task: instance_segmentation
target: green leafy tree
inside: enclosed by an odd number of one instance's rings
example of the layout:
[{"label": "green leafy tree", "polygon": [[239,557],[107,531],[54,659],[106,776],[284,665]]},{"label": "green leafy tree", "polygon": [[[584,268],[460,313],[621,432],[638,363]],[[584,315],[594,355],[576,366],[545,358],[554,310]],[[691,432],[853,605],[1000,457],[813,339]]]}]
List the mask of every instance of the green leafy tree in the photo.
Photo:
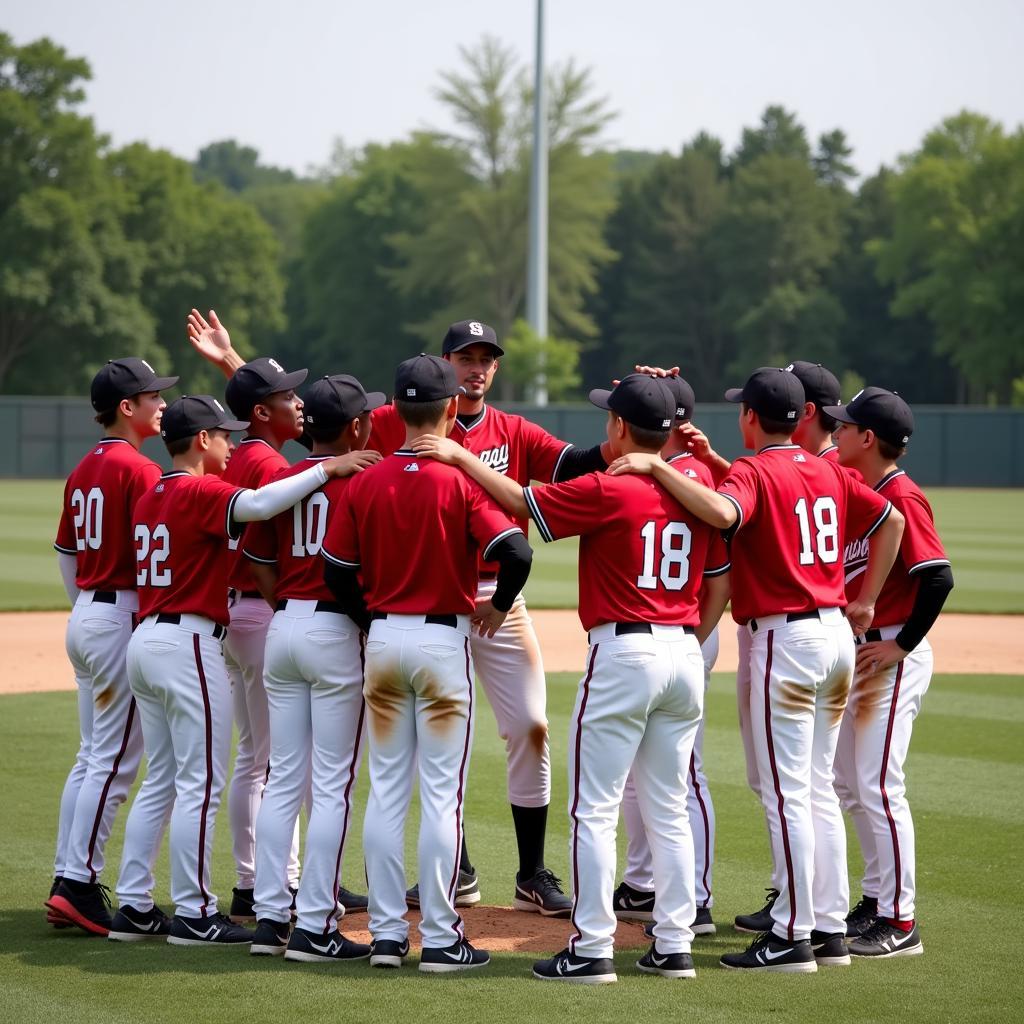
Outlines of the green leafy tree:
[{"label": "green leafy tree", "polygon": [[252,147],[240,145],[236,140],[225,140],[212,143],[200,150],[194,165],[195,178],[201,183],[218,181],[232,192],[241,193],[247,189],[260,186],[290,184],[296,180],[296,175],[291,170],[260,164],[258,151]]},{"label": "green leafy tree", "polygon": [[519,319],[501,342],[505,353],[501,360],[500,379],[504,379],[513,385],[512,399],[528,400],[542,371],[543,371],[549,399],[555,402],[576,397],[581,378],[578,371],[580,347],[576,341],[549,337],[542,340],[525,320]]},{"label": "green leafy tree", "polygon": [[736,167],[744,167],[764,156],[772,155],[806,163],[810,161],[811,153],[805,130],[795,114],[778,105],[771,105],[764,110],[759,127],[743,129],[739,146],[734,157]]}]

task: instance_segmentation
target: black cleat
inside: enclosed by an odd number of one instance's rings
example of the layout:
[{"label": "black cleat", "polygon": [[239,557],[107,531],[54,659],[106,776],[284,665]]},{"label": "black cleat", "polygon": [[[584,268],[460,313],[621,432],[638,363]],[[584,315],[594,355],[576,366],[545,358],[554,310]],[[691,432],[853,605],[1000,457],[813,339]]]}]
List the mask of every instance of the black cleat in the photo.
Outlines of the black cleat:
[{"label": "black cleat", "polygon": [[[475,871],[471,873],[464,872],[460,868],[454,903],[455,907],[468,907],[479,903],[481,899],[478,876]],[[418,883],[406,891],[406,901],[408,906],[412,908],[420,908]]]},{"label": "black cleat", "polygon": [[256,930],[252,938],[250,954],[257,956],[278,956],[283,955],[288,944],[290,928],[289,922],[280,922],[267,918],[258,921]]},{"label": "black cleat", "polygon": [[882,919],[877,919],[871,927],[861,935],[851,940],[848,945],[849,951],[854,956],[869,958],[885,958],[920,955],[925,951],[916,924],[907,933]]},{"label": "black cleat", "polygon": [[419,970],[426,973],[448,973],[486,966],[491,960],[488,952],[476,949],[465,939],[445,948],[434,948],[426,947],[422,948]]},{"label": "black cleat", "polygon": [[401,968],[404,958],[408,956],[410,948],[408,938],[400,942],[393,940],[376,940],[371,943],[370,966],[380,968]]},{"label": "black cleat", "polygon": [[234,924],[253,924],[257,921],[254,906],[254,889],[246,889],[232,888],[233,895],[228,916]]},{"label": "black cleat", "polygon": [[284,955],[286,960],[305,962],[332,962],[362,960],[368,958],[371,952],[371,945],[353,942],[337,931],[326,934],[312,932],[296,927],[289,940]]},{"label": "black cleat", "polygon": [[805,940],[792,942],[778,938],[769,931],[758,936],[744,952],[723,955],[720,960],[723,966],[730,969],[790,973],[813,973],[817,971],[817,963],[809,941]]},{"label": "black cleat", "polygon": [[613,908],[616,918],[620,920],[631,920],[649,922],[653,920],[653,911],[655,903],[655,893],[651,891],[639,890],[632,887],[627,882],[622,882],[615,890],[613,896]]},{"label": "black cleat", "polygon": [[696,974],[691,954],[687,952],[669,953],[659,954],[656,949],[656,943],[652,943],[651,948],[635,963],[641,972],[657,974],[671,979],[694,978]]},{"label": "black cleat", "polygon": [[175,945],[188,946],[249,945],[253,940],[254,932],[235,924],[225,915],[220,913],[207,917],[191,918],[175,915],[171,922],[167,943]]},{"label": "black cleat", "polygon": [[877,897],[862,896],[862,898],[846,917],[846,936],[851,937],[859,936],[871,928],[877,919]]},{"label": "black cleat", "polygon": [[695,935],[712,935],[716,934],[716,927],[712,918],[710,908],[697,908],[695,919],[691,927]]},{"label": "black cleat", "polygon": [[851,961],[845,938],[844,933],[827,933],[814,930],[811,934],[810,942],[818,966],[849,966]]},{"label": "black cleat", "polygon": [[567,947],[552,958],[535,962],[533,968],[533,976],[538,979],[592,985],[613,983],[618,981],[612,958],[593,958],[574,955]]},{"label": "black cleat", "polygon": [[361,913],[365,913],[368,908],[368,900],[367,896],[358,894],[350,891],[343,887],[339,887],[338,896],[338,901],[344,909],[346,914]]},{"label": "black cleat", "polygon": [[156,905],[147,911],[141,911],[123,903],[114,916],[107,938],[111,941],[134,942],[157,938],[166,940],[170,930],[170,918]]},{"label": "black cleat", "polygon": [[771,888],[766,890],[768,896],[765,905],[761,910],[749,915],[738,915],[734,920],[735,930],[747,933],[759,934],[772,931],[774,921],[770,913],[779,895],[778,890]]},{"label": "black cleat", "polygon": [[109,932],[111,925],[109,889],[97,882],[87,883],[64,878],[57,887],[55,892],[46,902],[47,908],[88,933],[105,937]]},{"label": "black cleat", "polygon": [[561,881],[550,870],[543,868],[531,879],[522,881],[517,873],[512,907],[519,911],[539,913],[543,916],[565,918],[569,917],[572,909],[572,900],[566,895],[561,887]]},{"label": "black cleat", "polygon": [[[43,905],[47,907],[46,919],[47,923],[59,930],[73,928],[74,924],[57,911],[49,907],[45,900]],[[51,886],[48,898],[52,898],[56,893],[60,885],[63,880],[62,876],[55,876]]]}]

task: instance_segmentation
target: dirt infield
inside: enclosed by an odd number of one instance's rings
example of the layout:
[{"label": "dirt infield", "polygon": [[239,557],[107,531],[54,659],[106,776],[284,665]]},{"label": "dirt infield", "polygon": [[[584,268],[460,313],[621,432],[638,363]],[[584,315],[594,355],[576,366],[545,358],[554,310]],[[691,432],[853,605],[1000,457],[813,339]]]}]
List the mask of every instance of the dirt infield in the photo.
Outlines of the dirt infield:
[{"label": "dirt infield", "polygon": [[[74,689],[74,679],[64,651],[63,635],[67,619],[67,612],[0,613],[0,649],[4,652],[0,682],[0,694]],[[1023,672],[1021,655],[1024,650],[1021,634],[1024,618],[1010,615],[942,615],[930,636],[937,672],[963,674],[1019,674]],[[574,610],[532,612],[543,652],[547,672],[579,672],[585,661],[586,638]],[[721,652],[715,670],[726,672],[736,671],[736,632],[727,624],[720,632]]]},{"label": "dirt infield", "polygon": [[[546,917],[536,914],[518,912],[508,907],[479,906],[460,910],[466,923],[466,932],[475,947],[492,952],[533,952],[551,955],[565,947],[572,929],[568,920]],[[615,939],[616,949],[645,948],[651,940],[645,938],[642,924],[630,922],[618,922]],[[341,931],[351,940],[368,943],[372,940],[366,928],[367,918],[365,914],[348,916],[341,922]],[[420,918],[418,912],[410,911],[406,917],[413,925],[408,938],[413,949],[418,950],[420,946],[417,926]]]}]

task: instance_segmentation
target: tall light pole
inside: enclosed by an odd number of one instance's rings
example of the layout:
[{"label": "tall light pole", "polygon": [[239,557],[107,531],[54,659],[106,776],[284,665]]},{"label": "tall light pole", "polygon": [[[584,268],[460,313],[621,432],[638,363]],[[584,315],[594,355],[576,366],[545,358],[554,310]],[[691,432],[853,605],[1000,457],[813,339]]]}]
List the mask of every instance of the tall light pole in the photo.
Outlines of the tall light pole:
[{"label": "tall light pole", "polygon": [[[548,145],[546,84],[544,70],[544,0],[537,0],[532,164],[531,168],[527,281],[527,319],[530,326],[542,340],[548,336]],[[546,377],[542,361],[535,388],[535,401],[540,405],[547,405]]]}]

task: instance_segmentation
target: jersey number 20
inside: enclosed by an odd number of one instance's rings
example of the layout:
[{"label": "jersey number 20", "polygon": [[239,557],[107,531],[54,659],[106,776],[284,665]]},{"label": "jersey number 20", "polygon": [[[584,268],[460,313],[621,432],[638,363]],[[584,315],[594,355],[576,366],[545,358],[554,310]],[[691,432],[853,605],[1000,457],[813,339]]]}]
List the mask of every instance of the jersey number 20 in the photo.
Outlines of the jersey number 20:
[{"label": "jersey number 20", "polygon": [[74,513],[74,523],[76,538],[76,549],[83,552],[87,547],[93,550],[100,549],[102,541],[103,493],[99,488],[93,487],[86,494],[80,489],[76,489],[71,495],[70,504]]},{"label": "jersey number 20", "polygon": [[[689,581],[689,558],[692,541],[691,531],[687,524],[679,522],[669,522],[662,528],[659,541],[656,521],[648,521],[642,528],[640,532],[644,542],[643,569],[636,583],[638,589],[652,590],[657,589],[659,582],[669,591],[681,591]],[[660,562],[656,567],[657,553],[660,545]]]}]

